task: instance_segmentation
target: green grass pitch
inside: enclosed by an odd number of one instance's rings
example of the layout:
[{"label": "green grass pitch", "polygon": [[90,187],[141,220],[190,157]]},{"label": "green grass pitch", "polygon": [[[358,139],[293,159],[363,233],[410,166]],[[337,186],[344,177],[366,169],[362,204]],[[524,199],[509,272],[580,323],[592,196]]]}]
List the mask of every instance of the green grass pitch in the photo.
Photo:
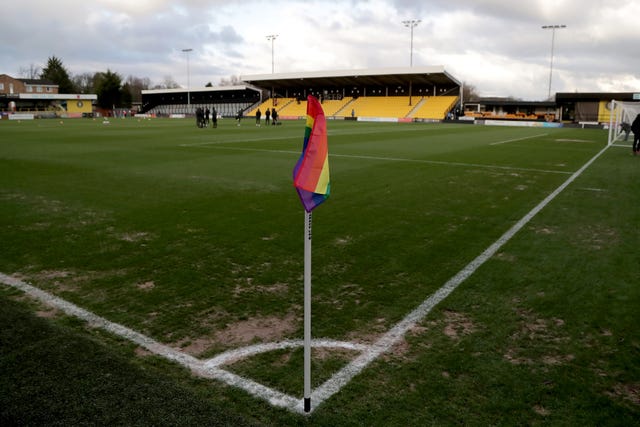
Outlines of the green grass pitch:
[{"label": "green grass pitch", "polygon": [[[640,204],[640,158],[632,157],[629,148],[611,147],[396,345],[305,418],[219,382],[198,378],[178,365],[141,350],[133,344],[46,308],[8,286],[0,285],[0,422],[12,424],[231,425],[632,425],[640,420],[640,286]],[[292,170],[301,150],[304,122],[295,120],[276,127],[222,119],[217,129],[197,129],[192,120],[146,119],[112,119],[109,124],[88,120],[0,121],[0,272],[23,280],[105,318],[202,359],[250,344],[302,338],[303,211],[292,184]],[[371,344],[445,283],[606,146],[605,130],[477,126],[454,124],[404,124],[328,121],[332,195],[313,214],[313,337]],[[302,350],[272,351],[230,364],[229,371],[302,398]],[[346,350],[322,350],[313,354],[313,388],[321,384],[356,355]]]}]

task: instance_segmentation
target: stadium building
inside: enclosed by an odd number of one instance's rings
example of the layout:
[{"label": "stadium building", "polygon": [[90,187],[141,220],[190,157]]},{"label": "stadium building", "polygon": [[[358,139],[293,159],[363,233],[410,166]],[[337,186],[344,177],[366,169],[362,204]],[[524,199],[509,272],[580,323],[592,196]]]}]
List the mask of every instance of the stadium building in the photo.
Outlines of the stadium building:
[{"label": "stadium building", "polygon": [[15,118],[75,117],[81,117],[91,115],[93,111],[93,106],[98,96],[94,94],[58,94],[58,85],[44,79],[17,79],[2,73],[0,77],[0,118],[11,116]]},{"label": "stadium building", "polygon": [[[280,119],[297,119],[306,115],[306,96],[313,95],[322,101],[326,117],[363,120],[398,121],[423,121],[442,120],[449,115],[460,111],[461,84],[440,66],[422,67],[288,73],[240,76],[245,86],[205,88],[187,93],[184,89],[152,90],[142,92],[142,112],[161,115],[180,114],[192,114],[196,107],[213,107],[224,116],[235,116],[240,109],[245,116],[253,116],[259,107],[262,111],[275,108]],[[225,103],[233,104],[232,108],[225,108]]]},{"label": "stadium building", "polygon": [[239,111],[245,111],[262,100],[261,89],[248,85],[235,85],[233,86],[207,87],[187,91],[181,88],[175,89],[142,90],[142,102],[140,113],[164,117],[172,117],[188,115],[194,115],[197,107],[215,109],[220,117],[235,117]]}]

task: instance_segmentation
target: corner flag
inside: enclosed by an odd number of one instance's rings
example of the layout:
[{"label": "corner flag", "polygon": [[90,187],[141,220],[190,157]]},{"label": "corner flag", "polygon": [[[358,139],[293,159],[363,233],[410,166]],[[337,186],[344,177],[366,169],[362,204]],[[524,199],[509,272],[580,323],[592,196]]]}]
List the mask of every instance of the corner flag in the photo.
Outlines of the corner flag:
[{"label": "corner flag", "polygon": [[304,394],[303,403],[305,412],[311,412],[311,276],[312,210],[328,198],[330,191],[326,120],[321,105],[315,97],[309,95],[307,99],[307,117],[303,148],[302,152],[293,170],[293,182],[305,210],[304,255],[304,376]]},{"label": "corner flag", "polygon": [[322,107],[315,97],[309,95],[307,99],[307,119],[302,153],[293,171],[294,185],[306,212],[310,212],[329,197],[330,188],[326,120]]}]

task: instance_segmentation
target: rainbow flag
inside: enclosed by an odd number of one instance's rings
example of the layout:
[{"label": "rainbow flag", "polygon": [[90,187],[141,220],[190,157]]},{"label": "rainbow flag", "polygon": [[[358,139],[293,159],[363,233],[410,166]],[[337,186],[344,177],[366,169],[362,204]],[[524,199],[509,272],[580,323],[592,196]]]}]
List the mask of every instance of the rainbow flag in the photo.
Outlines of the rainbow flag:
[{"label": "rainbow flag", "polygon": [[293,171],[294,186],[306,211],[310,212],[329,197],[330,188],[326,120],[322,107],[316,98],[309,95],[307,101],[307,119],[302,153]]}]

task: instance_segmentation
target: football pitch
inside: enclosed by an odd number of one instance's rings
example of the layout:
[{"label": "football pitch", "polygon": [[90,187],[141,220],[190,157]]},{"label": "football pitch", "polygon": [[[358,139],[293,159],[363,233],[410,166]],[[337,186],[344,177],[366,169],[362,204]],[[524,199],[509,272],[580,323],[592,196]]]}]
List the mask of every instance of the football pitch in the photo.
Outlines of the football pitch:
[{"label": "football pitch", "polygon": [[312,365],[312,414],[301,414],[303,383],[303,249],[304,213],[292,183],[292,170],[302,148],[304,121],[285,121],[282,126],[255,126],[253,120],[220,119],[218,129],[198,129],[192,120],[148,119],[0,121],[0,420],[12,424],[249,425],[633,425],[640,418],[640,261],[640,158],[632,156],[630,147],[607,147],[605,130],[482,126],[450,124],[327,122],[332,196],[314,212],[313,234]]}]

